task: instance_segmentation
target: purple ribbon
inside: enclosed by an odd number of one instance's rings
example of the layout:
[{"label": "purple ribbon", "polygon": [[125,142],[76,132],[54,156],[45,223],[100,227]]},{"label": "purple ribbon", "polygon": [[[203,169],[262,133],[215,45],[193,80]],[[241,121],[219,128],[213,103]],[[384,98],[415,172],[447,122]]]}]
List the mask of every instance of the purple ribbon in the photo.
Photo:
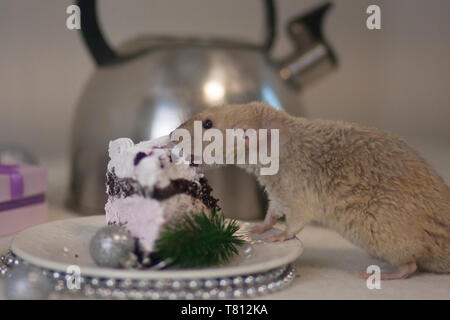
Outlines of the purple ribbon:
[{"label": "purple ribbon", "polygon": [[35,195],[37,196],[32,196],[27,198],[23,198],[12,201],[11,201],[0,203],[0,212],[14,209],[26,206],[28,206],[45,202],[45,195]]},{"label": "purple ribbon", "polygon": [[0,164],[0,174],[8,175],[10,178],[10,184],[11,200],[19,199],[19,198],[23,197],[24,191],[24,184],[23,177],[19,170],[18,171],[19,166],[17,165],[10,165]]}]

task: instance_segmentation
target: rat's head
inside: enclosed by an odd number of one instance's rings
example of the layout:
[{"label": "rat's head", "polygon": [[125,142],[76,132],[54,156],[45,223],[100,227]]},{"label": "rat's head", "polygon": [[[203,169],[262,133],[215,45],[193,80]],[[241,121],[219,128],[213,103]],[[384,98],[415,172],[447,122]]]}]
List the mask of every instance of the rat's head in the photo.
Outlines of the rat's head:
[{"label": "rat's head", "polygon": [[[237,144],[232,148],[226,148],[227,132],[232,130],[237,134],[243,133],[245,136],[249,129],[257,130],[263,128],[266,119],[272,117],[277,111],[267,104],[262,102],[253,102],[248,104],[230,105],[209,108],[201,112],[182,124],[170,134],[172,141],[181,141],[180,137],[189,134],[191,138],[190,150],[190,154],[198,158],[198,154],[203,152],[216,138],[219,131],[222,138],[222,158],[225,159],[229,153],[233,153],[237,158],[242,149],[237,150]],[[198,143],[203,147],[194,151],[194,139],[201,139],[202,143]],[[248,150],[249,146],[248,137],[245,141],[245,149]],[[201,134],[200,138],[197,136]]]},{"label": "rat's head", "polygon": [[193,117],[179,126],[180,129],[187,129],[193,136],[194,132],[194,121],[201,121],[203,132],[212,128],[220,130],[225,135],[227,129],[235,129],[239,128],[246,129],[250,128],[259,129],[260,125],[260,119],[264,109],[268,108],[274,110],[268,105],[261,102],[254,102],[247,104],[240,104],[226,105],[218,107],[213,107],[205,110],[197,114]]}]

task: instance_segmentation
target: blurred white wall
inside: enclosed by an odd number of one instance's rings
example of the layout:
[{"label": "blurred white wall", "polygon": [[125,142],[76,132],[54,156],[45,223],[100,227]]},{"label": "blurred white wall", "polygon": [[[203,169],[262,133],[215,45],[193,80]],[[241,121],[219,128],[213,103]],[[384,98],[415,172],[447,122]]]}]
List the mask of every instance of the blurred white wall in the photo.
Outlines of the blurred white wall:
[{"label": "blurred white wall", "polygon": [[[368,125],[390,130],[401,135],[450,141],[450,18],[450,2],[446,0],[397,0],[393,1],[339,0],[326,20],[326,33],[341,60],[339,70],[303,92],[302,99],[308,116],[355,121]],[[57,156],[67,157],[72,117],[84,84],[96,68],[77,32],[66,29],[66,8],[72,1],[50,0],[0,0],[0,145],[11,144],[23,146],[41,158]],[[257,41],[262,35],[262,10],[259,0],[234,0],[224,1],[192,0],[188,1],[162,0],[100,0],[100,14],[106,33],[114,45],[138,34],[151,33],[239,37]],[[279,34],[275,52],[277,56],[287,52],[290,47],[284,33],[284,23],[296,14],[321,2],[314,0],[278,0]],[[382,31],[370,31],[365,27],[366,9],[369,4],[379,4],[382,11]]]}]

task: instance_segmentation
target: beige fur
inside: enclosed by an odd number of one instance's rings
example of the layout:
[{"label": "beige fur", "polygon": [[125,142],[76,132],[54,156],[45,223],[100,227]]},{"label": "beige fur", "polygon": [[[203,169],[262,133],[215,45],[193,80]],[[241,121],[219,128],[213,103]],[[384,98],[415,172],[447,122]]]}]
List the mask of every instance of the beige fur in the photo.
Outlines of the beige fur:
[{"label": "beige fur", "polygon": [[[266,189],[270,202],[265,222],[254,230],[263,232],[272,226],[276,216],[286,215],[286,229],[283,238],[290,238],[296,235],[304,225],[312,221],[317,221],[333,229],[370,253],[396,266],[410,265],[413,273],[415,265],[424,270],[438,272],[450,272],[450,190],[443,180],[403,139],[379,130],[345,122],[296,118],[262,103],[257,102],[244,105],[231,105],[208,109],[180,126],[192,131],[194,120],[212,119],[213,128],[222,129],[240,127],[245,128],[279,128],[281,145],[279,172],[273,176],[258,176],[258,180]],[[248,170],[257,174],[257,166],[243,166]]]}]

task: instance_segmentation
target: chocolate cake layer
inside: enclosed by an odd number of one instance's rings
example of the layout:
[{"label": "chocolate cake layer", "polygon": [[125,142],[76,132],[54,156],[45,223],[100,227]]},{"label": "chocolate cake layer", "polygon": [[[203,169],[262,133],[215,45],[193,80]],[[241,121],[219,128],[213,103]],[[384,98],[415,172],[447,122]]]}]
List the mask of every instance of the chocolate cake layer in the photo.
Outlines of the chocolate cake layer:
[{"label": "chocolate cake layer", "polygon": [[164,188],[156,188],[152,190],[148,187],[143,186],[137,181],[131,178],[118,178],[113,171],[107,173],[107,179],[106,183],[108,196],[127,197],[133,195],[138,195],[147,198],[152,198],[158,200],[164,200],[178,194],[186,194],[201,201],[206,207],[218,210],[221,208],[217,205],[218,200],[211,195],[212,189],[209,185],[206,178],[200,178],[198,183],[196,182],[180,178],[180,179],[171,180],[170,185]]}]

